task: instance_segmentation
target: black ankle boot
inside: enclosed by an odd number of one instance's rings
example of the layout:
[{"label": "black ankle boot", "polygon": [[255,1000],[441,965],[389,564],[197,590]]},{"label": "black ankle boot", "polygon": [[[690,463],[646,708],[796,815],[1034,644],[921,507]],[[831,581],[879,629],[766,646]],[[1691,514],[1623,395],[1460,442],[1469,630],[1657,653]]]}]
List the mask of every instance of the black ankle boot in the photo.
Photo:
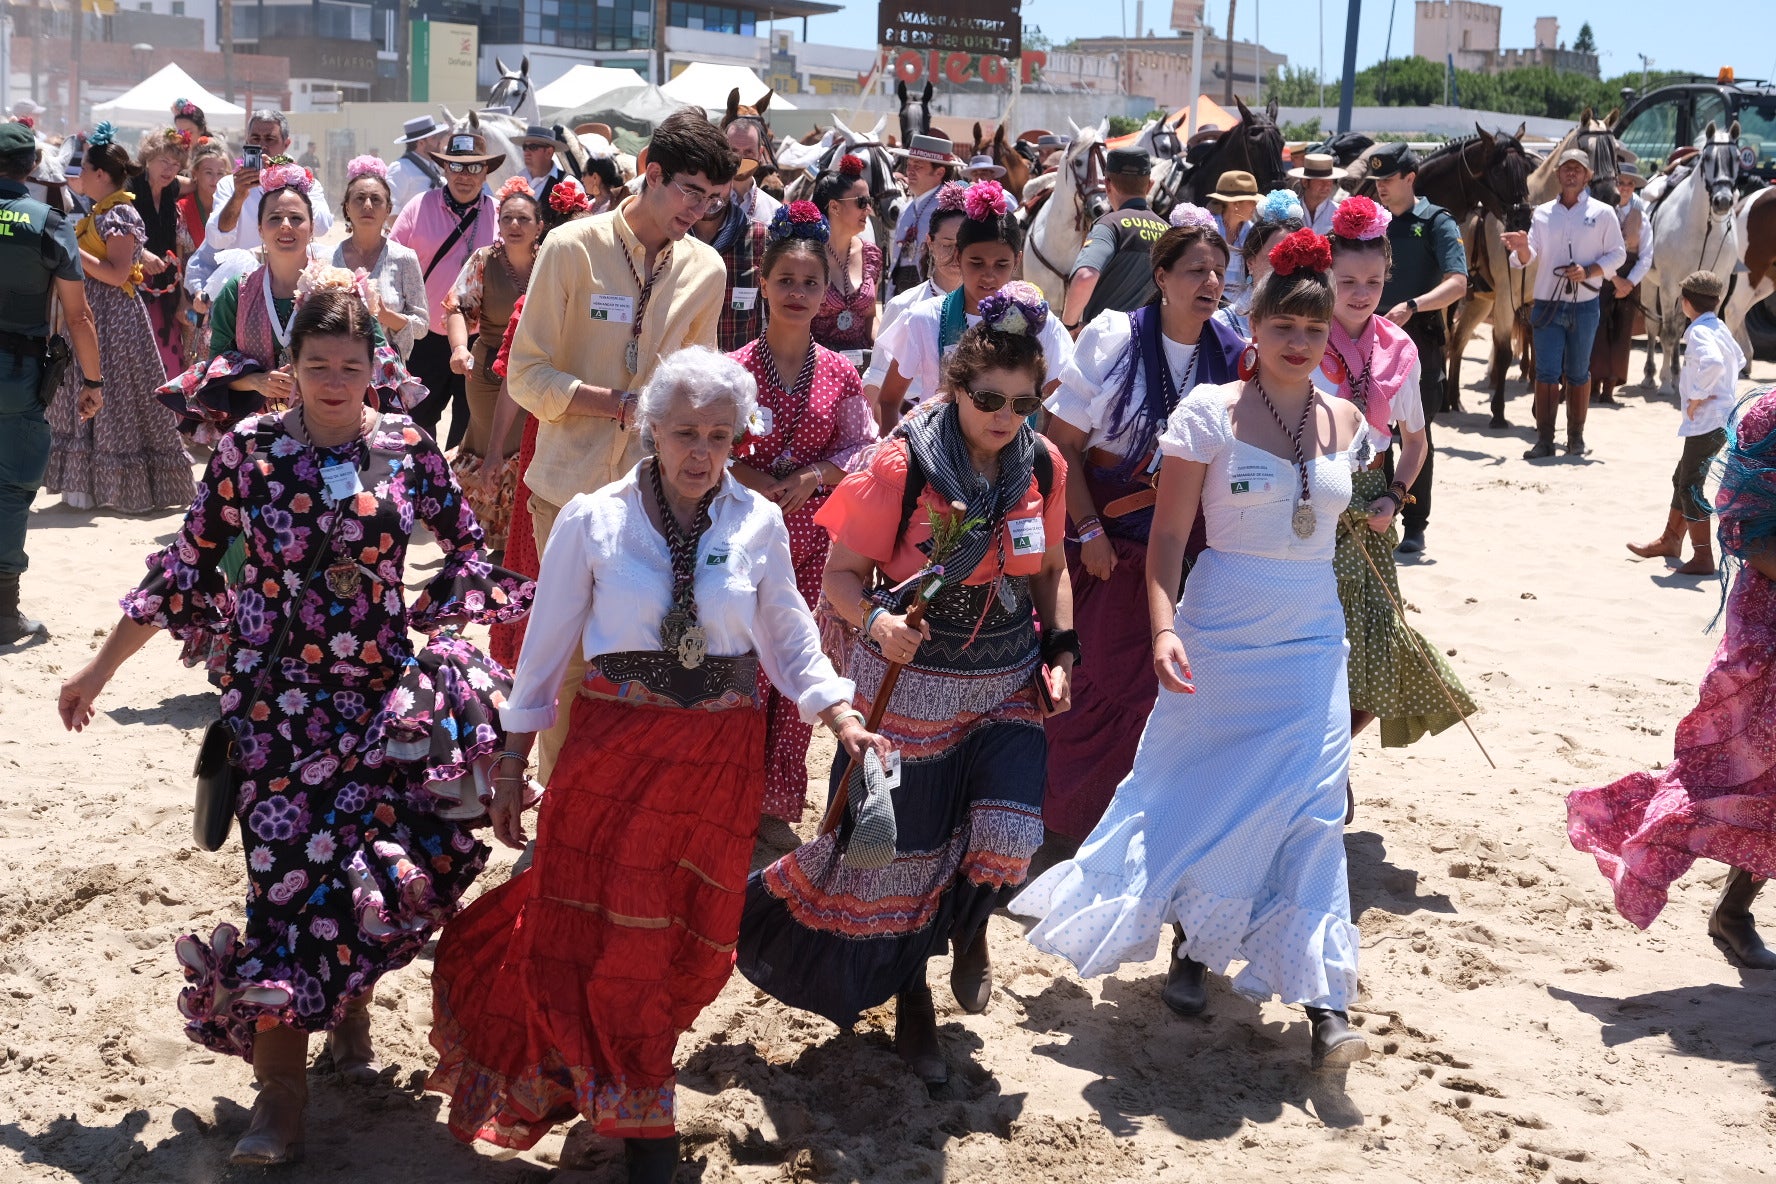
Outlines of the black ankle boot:
[{"label": "black ankle boot", "polygon": [[1186,939],[1181,927],[1174,926],[1175,938],[1166,982],[1162,990],[1162,1001],[1176,1014],[1186,1017],[1198,1016],[1206,1010],[1206,966],[1179,953]]},{"label": "black ankle boot", "polygon": [[629,1184],[672,1184],[678,1168],[680,1147],[679,1136],[675,1135],[656,1138],[629,1138],[625,1140],[625,1154]]},{"label": "black ankle boot", "polygon": [[967,948],[954,948],[954,957],[950,980],[954,997],[958,1005],[969,1014],[982,1014],[989,1006],[992,990],[992,972],[987,934],[987,925],[983,924]]},{"label": "black ankle boot", "polygon": [[1709,934],[1728,956],[1730,961],[1748,969],[1776,969],[1776,954],[1767,948],[1756,930],[1750,906],[1766,882],[1755,878],[1746,869],[1731,867],[1723,892],[1710,918],[1708,929]]},{"label": "black ankle boot", "polygon": [[1350,1064],[1368,1057],[1370,1050],[1362,1036],[1349,1028],[1346,1012],[1308,1006],[1306,1011],[1312,1025],[1312,1068],[1317,1069],[1328,1066],[1336,1067]]},{"label": "black ankle boot", "polygon": [[46,632],[43,623],[26,618],[20,610],[20,575],[16,573],[0,573],[0,645],[9,645],[28,636]]},{"label": "black ankle boot", "polygon": [[949,1070],[938,1040],[933,999],[921,970],[914,983],[904,988],[896,998],[896,1027],[894,1039],[895,1050],[921,1080],[928,1086],[940,1086],[948,1082]]}]

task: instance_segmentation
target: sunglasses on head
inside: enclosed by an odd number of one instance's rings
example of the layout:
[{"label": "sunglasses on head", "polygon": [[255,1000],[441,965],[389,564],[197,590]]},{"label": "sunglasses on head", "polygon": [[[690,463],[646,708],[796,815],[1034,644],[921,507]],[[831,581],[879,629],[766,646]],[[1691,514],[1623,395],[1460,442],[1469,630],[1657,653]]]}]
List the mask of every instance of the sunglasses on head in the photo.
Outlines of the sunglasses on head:
[{"label": "sunglasses on head", "polygon": [[1027,417],[1035,413],[1041,406],[1041,399],[1037,395],[1009,397],[1000,392],[984,390],[970,390],[966,392],[976,408],[985,414],[995,414],[1005,407],[1009,400],[1013,413],[1020,417]]},{"label": "sunglasses on head", "polygon": [[479,162],[473,163],[449,162],[447,166],[450,172],[457,174],[480,175],[485,171],[485,164]]}]

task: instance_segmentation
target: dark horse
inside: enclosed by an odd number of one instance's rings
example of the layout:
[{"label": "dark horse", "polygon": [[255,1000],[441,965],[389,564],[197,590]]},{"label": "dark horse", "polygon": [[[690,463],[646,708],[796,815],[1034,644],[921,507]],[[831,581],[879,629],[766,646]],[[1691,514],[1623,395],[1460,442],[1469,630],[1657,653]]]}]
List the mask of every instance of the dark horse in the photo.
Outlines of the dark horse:
[{"label": "dark horse", "polygon": [[1007,170],[1000,183],[1012,196],[1014,203],[1022,203],[1024,189],[1032,174],[1029,159],[1020,151],[1015,143],[1008,143],[1004,123],[998,126],[990,140],[984,139],[982,126],[978,121],[973,124],[973,139],[971,145],[971,155],[989,155],[995,164]]},{"label": "dark horse", "polygon": [[1284,180],[1283,141],[1276,119],[1277,103],[1273,98],[1261,112],[1253,112],[1242,99],[1235,98],[1241,117],[1240,123],[1222,132],[1200,161],[1194,165],[1173,192],[1165,194],[1167,214],[1172,205],[1181,200],[1205,205],[1209,195],[1215,192],[1223,174],[1234,169],[1252,173],[1261,194],[1283,185]]},{"label": "dark horse", "polygon": [[913,135],[929,134],[932,125],[931,104],[933,93],[932,84],[927,80],[922,92],[916,99],[911,97],[904,80],[896,83],[896,93],[899,103],[900,147],[910,147]]}]

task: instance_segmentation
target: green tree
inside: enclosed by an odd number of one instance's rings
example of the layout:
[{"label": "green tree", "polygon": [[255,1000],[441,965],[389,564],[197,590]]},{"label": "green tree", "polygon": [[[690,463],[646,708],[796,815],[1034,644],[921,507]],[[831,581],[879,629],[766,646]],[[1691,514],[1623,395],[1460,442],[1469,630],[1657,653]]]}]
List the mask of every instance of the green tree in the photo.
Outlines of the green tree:
[{"label": "green tree", "polygon": [[1321,119],[1317,116],[1303,122],[1284,122],[1279,129],[1283,139],[1287,142],[1305,141],[1309,143],[1318,143],[1325,139]]},{"label": "green tree", "polygon": [[1026,51],[1037,51],[1046,52],[1054,48],[1051,40],[1036,24],[1024,28],[1022,38],[1022,48]]},{"label": "green tree", "polygon": [[1113,138],[1135,133],[1141,130],[1146,120],[1124,115],[1113,115],[1109,117],[1108,132],[1109,136]]},{"label": "green tree", "polygon": [[[1321,85],[1317,70],[1286,65],[1281,71],[1273,69],[1264,79],[1263,92],[1268,98],[1274,98],[1281,106],[1313,106],[1319,104]],[[1332,93],[1336,94],[1336,83],[1332,87]]]},{"label": "green tree", "polygon": [[1581,25],[1579,32],[1572,48],[1575,52],[1597,54],[1597,48],[1592,28],[1588,21]]}]

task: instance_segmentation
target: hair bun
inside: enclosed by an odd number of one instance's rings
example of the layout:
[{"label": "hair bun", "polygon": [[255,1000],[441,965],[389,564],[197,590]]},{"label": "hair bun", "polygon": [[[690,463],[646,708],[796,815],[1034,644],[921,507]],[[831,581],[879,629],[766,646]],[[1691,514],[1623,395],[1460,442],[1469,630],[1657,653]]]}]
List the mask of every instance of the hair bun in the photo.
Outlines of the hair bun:
[{"label": "hair bun", "polygon": [[1332,267],[1332,256],[1330,244],[1326,238],[1306,227],[1288,235],[1270,249],[1268,256],[1275,275],[1287,277],[1303,269],[1323,274]]},{"label": "hair bun", "polygon": [[1049,307],[1039,288],[1025,281],[1012,281],[980,301],[978,309],[982,325],[994,332],[1035,337],[1040,335],[1049,318]]}]

